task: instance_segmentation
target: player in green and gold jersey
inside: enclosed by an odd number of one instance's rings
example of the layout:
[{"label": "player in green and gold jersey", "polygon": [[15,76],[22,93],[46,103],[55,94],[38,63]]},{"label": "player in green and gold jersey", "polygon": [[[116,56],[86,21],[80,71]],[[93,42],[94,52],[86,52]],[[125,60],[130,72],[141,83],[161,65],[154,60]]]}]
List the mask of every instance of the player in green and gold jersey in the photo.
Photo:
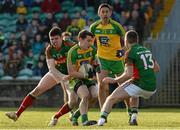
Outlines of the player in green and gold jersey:
[{"label": "player in green and gold jersey", "polygon": [[[97,91],[95,83],[96,83],[93,79],[93,68],[88,68],[88,66],[92,66],[95,65],[96,61],[96,50],[94,46],[92,45],[94,41],[94,35],[90,32],[86,30],[83,30],[79,32],[78,37],[78,44],[74,46],[69,50],[68,55],[67,64],[69,75],[72,76],[72,80],[70,80],[70,88],[77,93],[77,94],[81,100],[79,105],[80,113],[82,118],[82,122],[83,126],[93,125],[96,124],[96,121],[88,121],[88,116],[87,116],[89,100],[90,98],[92,99],[96,99],[97,97]],[[80,69],[80,67],[84,67],[85,69],[85,71],[81,72]],[[73,122],[77,122],[77,120],[76,118],[72,118]]]},{"label": "player in green and gold jersey", "polygon": [[[98,122],[99,127],[100,126],[104,124],[106,119],[112,108],[113,104],[114,104],[118,101],[121,101],[128,98],[133,97],[139,97],[148,98],[153,95],[156,91],[156,76],[155,72],[159,72],[160,68],[158,64],[153,58],[152,54],[148,49],[144,47],[139,44],[138,43],[139,40],[138,35],[134,30],[131,30],[126,33],[125,38],[125,45],[128,50],[126,53],[125,60],[125,69],[124,73],[120,76],[116,78],[113,78],[107,77],[103,79],[103,82],[108,83],[117,83],[121,84],[106,100],[101,110],[101,117]],[[133,125],[136,124],[137,126],[137,114],[138,113],[134,112],[131,117],[130,124],[132,123]]]},{"label": "player in green and gold jersey", "polygon": [[[97,21],[90,26],[90,31],[95,35],[97,46],[97,55],[99,62],[101,71],[99,72],[97,77],[98,79],[99,94],[98,95],[100,107],[103,105],[108,94],[107,93],[108,86],[107,85],[102,83],[102,79],[107,76],[111,72],[114,74],[119,75],[123,73],[124,69],[124,63],[123,58],[124,60],[123,54],[124,52],[123,47],[123,43],[122,43],[125,33],[125,31],[123,27],[117,22],[111,19],[110,19],[112,12],[110,5],[104,3],[99,6],[98,13],[100,20]],[[121,52],[122,53],[122,57],[117,57],[116,54],[117,52]]]}]

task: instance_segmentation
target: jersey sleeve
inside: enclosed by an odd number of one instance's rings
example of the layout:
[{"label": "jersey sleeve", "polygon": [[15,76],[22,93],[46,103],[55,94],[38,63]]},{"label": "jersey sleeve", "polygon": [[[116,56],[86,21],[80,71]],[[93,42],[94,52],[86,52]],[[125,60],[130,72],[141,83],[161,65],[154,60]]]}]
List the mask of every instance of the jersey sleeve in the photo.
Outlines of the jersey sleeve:
[{"label": "jersey sleeve", "polygon": [[93,56],[93,60],[97,59],[96,58],[97,51],[95,47],[95,46],[92,45],[93,51],[92,50]]},{"label": "jersey sleeve", "polygon": [[124,38],[125,34],[125,30],[121,24],[111,19],[111,22],[114,27],[119,35],[120,35],[121,38]]}]

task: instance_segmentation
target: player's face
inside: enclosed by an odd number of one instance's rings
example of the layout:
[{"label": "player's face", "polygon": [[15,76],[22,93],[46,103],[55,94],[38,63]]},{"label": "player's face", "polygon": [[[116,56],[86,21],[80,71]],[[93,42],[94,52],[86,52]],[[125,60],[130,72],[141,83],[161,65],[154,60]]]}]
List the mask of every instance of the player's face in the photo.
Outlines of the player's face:
[{"label": "player's face", "polygon": [[93,44],[94,39],[90,36],[86,36],[86,38],[84,39],[81,38],[80,37],[79,42],[81,49],[86,50]]},{"label": "player's face", "polygon": [[59,49],[61,47],[62,41],[62,37],[58,35],[54,35],[56,36],[50,36],[50,40],[51,44],[54,48]]},{"label": "player's face", "polygon": [[111,16],[112,12],[109,8],[105,7],[102,7],[99,12],[99,17],[100,17],[102,21],[108,21]]}]

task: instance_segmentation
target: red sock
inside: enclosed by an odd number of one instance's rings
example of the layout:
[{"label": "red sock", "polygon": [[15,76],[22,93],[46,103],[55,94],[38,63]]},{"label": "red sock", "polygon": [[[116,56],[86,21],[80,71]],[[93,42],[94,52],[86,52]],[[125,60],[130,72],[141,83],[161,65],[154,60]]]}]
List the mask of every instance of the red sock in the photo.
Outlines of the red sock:
[{"label": "red sock", "polygon": [[70,110],[71,112],[71,110],[68,105],[68,103],[65,103],[61,108],[55,115],[54,118],[58,118],[57,119],[63,115],[69,112]]},{"label": "red sock", "polygon": [[24,110],[28,107],[31,106],[35,98],[34,96],[33,98],[33,96],[29,94],[29,95],[26,96],[20,106],[17,112],[16,113],[17,116],[19,117]]}]

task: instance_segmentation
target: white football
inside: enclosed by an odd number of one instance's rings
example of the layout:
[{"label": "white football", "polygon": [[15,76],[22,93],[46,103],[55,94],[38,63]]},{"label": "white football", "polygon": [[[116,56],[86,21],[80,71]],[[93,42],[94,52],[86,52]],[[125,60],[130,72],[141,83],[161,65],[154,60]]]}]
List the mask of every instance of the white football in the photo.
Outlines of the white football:
[{"label": "white football", "polygon": [[82,64],[79,69],[79,72],[86,74],[88,74],[89,70],[94,68],[93,67],[93,66],[89,64]]}]

